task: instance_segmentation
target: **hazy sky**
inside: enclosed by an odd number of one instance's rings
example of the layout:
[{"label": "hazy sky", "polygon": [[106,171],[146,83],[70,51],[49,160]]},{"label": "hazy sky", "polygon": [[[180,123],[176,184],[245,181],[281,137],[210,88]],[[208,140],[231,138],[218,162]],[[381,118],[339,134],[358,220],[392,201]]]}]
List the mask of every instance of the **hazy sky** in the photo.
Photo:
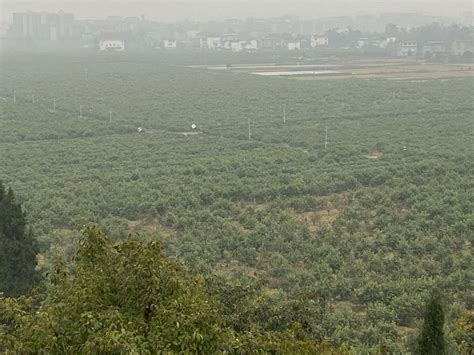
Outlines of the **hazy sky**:
[{"label": "hazy sky", "polygon": [[199,0],[172,1],[168,0],[141,1],[125,0],[84,0],[80,1],[74,0],[47,1],[39,0],[0,0],[0,8],[3,22],[11,22],[11,12],[30,10],[35,11],[47,10],[56,12],[60,9],[69,12],[73,12],[77,18],[103,18],[110,15],[125,16],[139,16],[143,14],[150,19],[170,22],[187,19],[194,20],[204,20],[230,18],[263,17],[281,16],[286,14],[295,15],[305,18],[315,18],[329,16],[350,16],[364,14],[377,14],[387,12],[415,12],[437,16],[466,17],[472,14],[472,0],[336,0],[258,0],[254,1],[244,0],[221,0],[217,1]]}]

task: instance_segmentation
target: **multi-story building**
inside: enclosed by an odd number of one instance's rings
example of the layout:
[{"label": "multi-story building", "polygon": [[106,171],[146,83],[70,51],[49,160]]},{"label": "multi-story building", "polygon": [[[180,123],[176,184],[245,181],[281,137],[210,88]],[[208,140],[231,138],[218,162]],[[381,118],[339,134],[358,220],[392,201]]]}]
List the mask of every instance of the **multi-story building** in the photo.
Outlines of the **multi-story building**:
[{"label": "multi-story building", "polygon": [[439,41],[433,41],[426,43],[422,48],[422,53],[425,58],[430,59],[439,59],[444,58],[447,54],[447,48],[445,42]]},{"label": "multi-story building", "polygon": [[107,34],[100,37],[98,42],[98,46],[100,51],[118,51],[120,52],[125,51],[126,47],[125,46],[125,39],[119,34],[115,35],[111,34]]},{"label": "multi-story building", "polygon": [[239,41],[228,41],[224,43],[224,49],[229,49],[233,52],[240,52],[245,51],[250,52],[255,51],[259,49],[258,42],[257,40],[241,40]]},{"label": "multi-story building", "polygon": [[168,49],[176,49],[177,47],[177,41],[175,40],[163,40],[163,48]]},{"label": "multi-story building", "polygon": [[452,43],[452,54],[456,56],[461,56],[468,52],[473,53],[474,53],[474,49],[473,42],[472,40],[457,40]]},{"label": "multi-story building", "polygon": [[431,41],[422,46],[422,51],[423,55],[436,53],[446,53],[446,46],[444,42],[440,41]]},{"label": "multi-story building", "polygon": [[41,13],[28,11],[23,13],[13,13],[13,23],[11,29],[13,38],[21,40],[21,39],[38,40],[49,40],[53,41],[60,40],[71,39],[75,36],[74,29],[74,18],[73,14],[64,13],[63,11],[59,11],[57,14],[42,12]]},{"label": "multi-story building", "polygon": [[301,43],[298,41],[291,41],[287,43],[287,49],[290,51],[294,51],[301,50]]},{"label": "multi-story building", "polygon": [[222,42],[220,37],[207,37],[206,39],[202,39],[201,42],[201,48],[214,50],[222,47]]},{"label": "multi-story building", "polygon": [[398,43],[397,54],[399,56],[416,56],[418,53],[418,43],[415,41],[402,41]]},{"label": "multi-story building", "polygon": [[314,48],[322,46],[327,46],[329,45],[329,41],[328,37],[324,36],[313,36],[315,35],[311,36],[311,48]]},{"label": "multi-story building", "polygon": [[369,46],[370,40],[369,42],[369,38],[365,37],[363,38],[358,38],[357,41],[357,48],[361,48]]}]

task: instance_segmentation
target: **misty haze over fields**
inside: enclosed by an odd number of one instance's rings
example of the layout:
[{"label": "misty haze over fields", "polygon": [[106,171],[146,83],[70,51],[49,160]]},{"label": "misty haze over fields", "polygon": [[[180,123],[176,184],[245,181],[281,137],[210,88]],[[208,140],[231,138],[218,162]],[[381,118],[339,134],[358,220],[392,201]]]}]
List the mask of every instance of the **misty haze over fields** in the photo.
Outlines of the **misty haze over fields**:
[{"label": "misty haze over fields", "polygon": [[474,355],[473,245],[474,241],[474,30],[471,0],[338,0],[304,1],[274,0],[92,1],[0,0],[0,354],[317,354],[348,355],[369,354]]}]

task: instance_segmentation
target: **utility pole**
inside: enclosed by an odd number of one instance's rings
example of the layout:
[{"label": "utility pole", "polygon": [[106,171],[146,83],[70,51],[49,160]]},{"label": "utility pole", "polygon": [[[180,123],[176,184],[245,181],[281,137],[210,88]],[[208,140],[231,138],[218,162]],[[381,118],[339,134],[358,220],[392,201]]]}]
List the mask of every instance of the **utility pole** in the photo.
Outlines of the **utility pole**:
[{"label": "utility pole", "polygon": [[35,104],[35,96],[33,93],[31,97],[32,99],[32,103]]},{"label": "utility pole", "polygon": [[13,93],[13,99],[14,103],[18,102],[16,100],[16,92],[18,91],[14,90]]},{"label": "utility pole", "polygon": [[251,140],[251,122],[249,117],[248,122],[248,139]]},{"label": "utility pole", "polygon": [[283,109],[283,123],[286,124],[286,104],[284,104]]},{"label": "utility pole", "polygon": [[112,110],[109,110],[109,123],[112,123]]},{"label": "utility pole", "polygon": [[53,112],[56,112],[56,99],[53,99]]},{"label": "utility pole", "polygon": [[325,149],[327,149],[328,143],[328,128],[326,125],[325,134]]},{"label": "utility pole", "polygon": [[82,115],[82,105],[79,106],[80,118],[84,117]]},{"label": "utility pole", "polygon": [[[222,131],[223,122],[221,121],[220,120],[219,131],[219,135],[221,139],[223,138]],[[231,121],[230,120],[229,118],[229,114],[228,112],[226,116],[227,118],[227,122]]]}]

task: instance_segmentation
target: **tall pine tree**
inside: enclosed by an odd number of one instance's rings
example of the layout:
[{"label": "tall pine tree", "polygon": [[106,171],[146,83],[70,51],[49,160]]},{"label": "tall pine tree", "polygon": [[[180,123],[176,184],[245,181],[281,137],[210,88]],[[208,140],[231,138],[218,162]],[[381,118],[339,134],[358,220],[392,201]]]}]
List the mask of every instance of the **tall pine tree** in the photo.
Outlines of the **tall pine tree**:
[{"label": "tall pine tree", "polygon": [[35,240],[31,232],[26,225],[26,217],[20,204],[15,201],[15,197],[12,188],[6,189],[0,181],[0,292],[7,296],[16,296],[27,293],[37,283],[39,275],[35,269],[36,265],[36,256],[38,252],[38,248]]},{"label": "tall pine tree", "polygon": [[441,300],[441,296],[438,291],[434,291],[426,305],[424,316],[423,325],[420,337],[418,341],[418,346],[417,353],[424,355],[438,355],[445,354],[444,322],[445,320],[443,308]]}]

